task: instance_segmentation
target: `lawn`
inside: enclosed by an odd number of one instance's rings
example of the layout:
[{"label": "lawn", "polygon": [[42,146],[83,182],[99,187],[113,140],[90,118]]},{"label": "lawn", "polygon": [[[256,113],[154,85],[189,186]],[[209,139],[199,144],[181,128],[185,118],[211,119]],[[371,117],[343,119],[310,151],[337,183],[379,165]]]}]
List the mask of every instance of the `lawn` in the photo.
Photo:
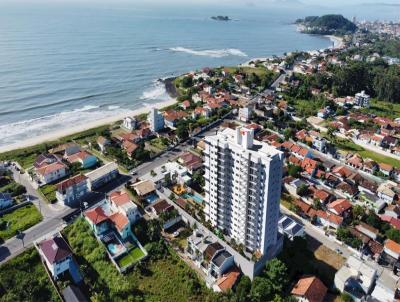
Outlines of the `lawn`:
[{"label": "lawn", "polygon": [[7,262],[0,267],[0,302],[17,301],[60,301],[58,296],[50,281],[40,260],[40,256],[33,247],[22,254]]},{"label": "lawn", "polygon": [[12,237],[16,235],[17,231],[23,231],[33,226],[38,223],[42,220],[42,216],[37,209],[33,204],[29,204],[29,205],[19,208],[11,212],[12,213],[4,214],[0,219],[0,242]]},{"label": "lawn", "polygon": [[384,163],[394,166],[392,167],[400,168],[400,161],[390,157],[377,153],[373,151],[367,150],[360,146],[348,140],[341,140],[337,139],[334,143],[336,146],[338,148],[345,151],[355,152],[359,154],[363,159],[369,158],[377,162],[378,163]]},{"label": "lawn", "polygon": [[138,247],[134,247],[129,253],[117,260],[118,265],[122,268],[136,262],[145,256],[144,252]]},{"label": "lawn", "polygon": [[370,101],[370,108],[363,108],[362,111],[366,113],[374,114],[378,116],[390,118],[394,119],[400,117],[400,104],[381,101],[379,101],[375,99],[374,99]]},{"label": "lawn", "polygon": [[157,137],[159,138],[155,138],[149,141],[150,145],[160,150],[161,151],[163,151],[168,148],[168,140],[165,138]]},{"label": "lawn", "polygon": [[154,259],[147,259],[144,265],[140,265],[128,273],[123,275],[119,273],[115,267],[107,257],[105,249],[95,238],[87,223],[84,219],[79,219],[67,227],[63,232],[72,248],[81,267],[86,268],[83,270],[85,283],[88,286],[87,293],[92,300],[98,300],[99,296],[101,301],[135,301],[136,298],[143,298],[139,301],[171,301],[172,297],[174,302],[198,301],[207,301],[210,295],[213,295],[198,278],[195,272],[188,267],[174,252],[170,250],[165,257]]},{"label": "lawn", "polygon": [[56,194],[56,190],[57,190],[56,186],[51,184],[48,184],[43,186],[38,189],[39,193],[45,198],[48,203],[54,203],[57,201]]},{"label": "lawn", "polygon": [[268,73],[272,73],[272,74],[274,73],[268,70],[264,67],[224,67],[225,70],[232,74],[239,70],[240,71],[248,75],[254,73],[259,76],[261,77],[266,75]]}]

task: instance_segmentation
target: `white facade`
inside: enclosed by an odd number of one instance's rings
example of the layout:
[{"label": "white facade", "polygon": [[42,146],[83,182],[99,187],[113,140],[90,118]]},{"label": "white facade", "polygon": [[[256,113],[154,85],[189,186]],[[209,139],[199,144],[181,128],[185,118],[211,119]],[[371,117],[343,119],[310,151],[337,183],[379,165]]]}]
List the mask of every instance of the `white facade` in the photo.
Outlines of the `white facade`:
[{"label": "white facade", "polygon": [[365,93],[365,91],[360,92],[362,93],[357,93],[355,96],[355,103],[357,106],[364,107],[369,107],[369,103],[370,97],[369,95]]},{"label": "white facade", "polygon": [[253,112],[251,108],[249,107],[244,107],[239,109],[238,116],[240,121],[247,122],[249,121],[251,117]]},{"label": "white facade", "polygon": [[282,168],[283,162],[283,153],[264,143],[254,140],[254,131],[246,128],[238,128],[234,130],[228,128],[214,136],[206,137],[205,162],[205,177],[206,181],[205,188],[206,195],[204,212],[206,218],[213,226],[225,231],[231,238],[235,239],[237,243],[242,244],[250,251],[258,251],[264,254],[277,243],[279,211],[279,202],[281,191]]},{"label": "white facade", "polygon": [[163,115],[159,113],[159,112],[156,108],[152,108],[150,111],[148,119],[150,126],[151,131],[156,132],[164,128],[164,119]]},{"label": "white facade", "polygon": [[136,129],[137,127],[137,120],[133,117],[127,117],[125,118],[124,118],[122,126],[124,128],[131,131]]}]

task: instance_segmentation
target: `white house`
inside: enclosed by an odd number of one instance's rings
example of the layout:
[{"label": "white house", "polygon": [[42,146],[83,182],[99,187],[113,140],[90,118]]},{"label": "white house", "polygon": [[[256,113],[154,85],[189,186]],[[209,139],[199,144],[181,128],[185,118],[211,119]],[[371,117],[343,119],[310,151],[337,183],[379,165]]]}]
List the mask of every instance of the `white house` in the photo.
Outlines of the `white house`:
[{"label": "white house", "polygon": [[36,174],[38,178],[42,184],[48,184],[56,181],[67,176],[68,174],[68,169],[66,165],[61,162],[55,162],[50,164],[49,164],[36,169]]},{"label": "white house", "polygon": [[137,118],[132,117],[125,117],[123,121],[122,127],[130,131],[137,129],[138,123],[136,119]]},{"label": "white house", "polygon": [[83,175],[77,175],[72,177],[57,184],[57,188],[56,195],[57,200],[65,205],[70,207],[77,206],[80,200],[89,193],[87,177]]},{"label": "white house", "polygon": [[334,280],[334,284],[336,288],[342,292],[346,292],[359,300],[364,296],[370,292],[374,284],[377,277],[377,270],[371,265],[364,260],[358,258],[354,256],[350,256],[347,260],[345,264],[336,272]]},{"label": "white house", "polygon": [[136,221],[140,219],[141,215],[138,208],[136,204],[135,205],[129,196],[127,192],[115,191],[117,192],[112,192],[109,196],[109,200],[111,207],[113,211],[121,213],[125,215],[128,219],[131,224],[135,223]]},{"label": "white house", "polygon": [[69,270],[73,257],[72,259],[73,254],[68,245],[62,237],[58,234],[52,238],[41,241],[37,245],[39,252],[47,266],[54,279],[58,279],[61,274]]},{"label": "white house", "polygon": [[253,111],[252,108],[248,107],[244,107],[239,109],[238,117],[240,121],[247,122],[250,120],[251,116]]}]

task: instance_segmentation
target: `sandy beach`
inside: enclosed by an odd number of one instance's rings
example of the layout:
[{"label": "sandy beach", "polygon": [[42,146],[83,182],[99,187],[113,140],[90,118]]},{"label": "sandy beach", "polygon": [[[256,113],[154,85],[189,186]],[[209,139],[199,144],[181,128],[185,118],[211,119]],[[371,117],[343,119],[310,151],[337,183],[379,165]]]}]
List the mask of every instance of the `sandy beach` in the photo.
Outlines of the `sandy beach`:
[{"label": "sandy beach", "polygon": [[331,35],[326,35],[325,37],[329,38],[333,43],[333,48],[336,49],[342,48],[344,45],[344,43],[343,38],[337,36]]},{"label": "sandy beach", "polygon": [[50,132],[48,134],[42,135],[13,144],[8,145],[0,148],[0,152],[4,152],[26,147],[32,146],[49,141],[53,141],[63,137],[77,133],[86,130],[113,123],[122,119],[128,116],[134,116],[149,112],[152,107],[160,109],[177,103],[175,98],[166,101],[153,104],[149,104],[149,106],[140,109],[129,111],[125,113],[102,119],[82,125],[69,127],[66,129],[60,131]]}]

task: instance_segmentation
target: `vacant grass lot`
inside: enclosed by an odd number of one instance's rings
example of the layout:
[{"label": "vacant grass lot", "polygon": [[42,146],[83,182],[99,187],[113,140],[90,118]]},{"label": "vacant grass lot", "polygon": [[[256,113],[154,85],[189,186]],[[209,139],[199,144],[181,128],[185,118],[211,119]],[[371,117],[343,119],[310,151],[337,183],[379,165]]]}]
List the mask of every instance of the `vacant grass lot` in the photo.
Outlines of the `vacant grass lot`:
[{"label": "vacant grass lot", "polygon": [[29,204],[29,205],[22,207],[0,217],[0,242],[8,239],[16,235],[17,231],[23,231],[29,228],[38,223],[42,220],[42,216],[37,209],[33,204]]},{"label": "vacant grass lot", "polygon": [[45,198],[48,203],[54,203],[57,201],[56,194],[56,190],[57,190],[56,186],[51,184],[48,184],[43,186],[38,189],[39,193]]},{"label": "vacant grass lot", "polygon": [[392,119],[396,118],[400,116],[400,104],[381,101],[379,101],[375,99],[374,99],[370,101],[370,108],[366,108],[362,109],[363,112],[368,113],[374,114],[378,116],[392,118]]},{"label": "vacant grass lot", "polygon": [[55,290],[52,286],[43,266],[40,260],[40,256],[34,248],[31,248],[15,258],[0,266],[0,301],[4,302],[13,301],[60,301],[60,300]]},{"label": "vacant grass lot", "polygon": [[378,163],[385,163],[393,166],[394,167],[400,168],[400,161],[393,158],[382,155],[373,151],[367,150],[360,146],[348,140],[339,140],[339,139],[334,142],[337,147],[338,148],[345,151],[355,152],[365,159],[369,158],[377,162]]}]

